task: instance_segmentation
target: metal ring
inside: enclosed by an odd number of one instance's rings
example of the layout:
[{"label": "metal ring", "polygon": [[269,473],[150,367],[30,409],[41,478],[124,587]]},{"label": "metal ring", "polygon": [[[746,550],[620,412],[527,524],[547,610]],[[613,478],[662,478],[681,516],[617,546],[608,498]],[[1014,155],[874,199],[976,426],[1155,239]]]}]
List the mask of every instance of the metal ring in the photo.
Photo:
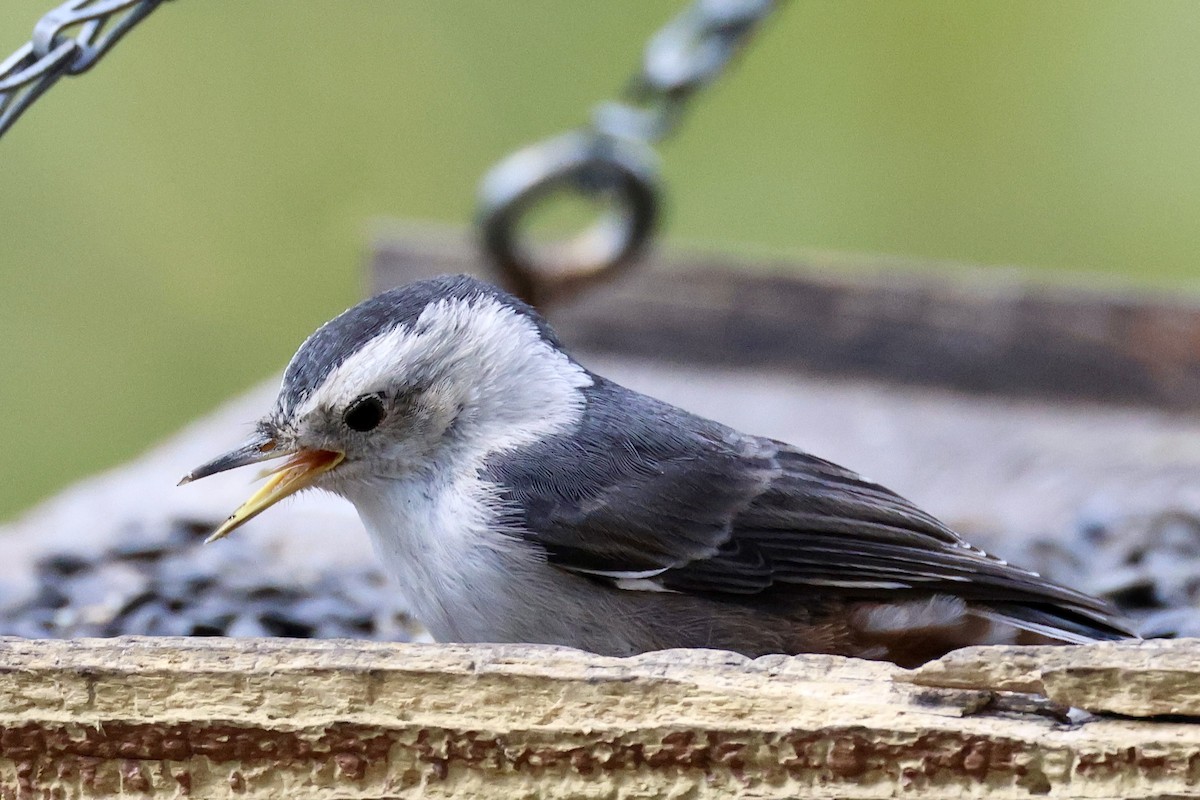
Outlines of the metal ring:
[{"label": "metal ring", "polygon": [[[479,200],[479,226],[484,246],[510,289],[535,306],[566,297],[628,265],[649,239],[658,218],[657,174],[655,154],[642,143],[589,132],[574,132],[520,150],[495,166],[481,181]],[[571,192],[591,198],[613,196],[617,209],[605,214],[564,247],[554,263],[540,263],[519,229],[523,218],[536,203],[558,192]]]}]

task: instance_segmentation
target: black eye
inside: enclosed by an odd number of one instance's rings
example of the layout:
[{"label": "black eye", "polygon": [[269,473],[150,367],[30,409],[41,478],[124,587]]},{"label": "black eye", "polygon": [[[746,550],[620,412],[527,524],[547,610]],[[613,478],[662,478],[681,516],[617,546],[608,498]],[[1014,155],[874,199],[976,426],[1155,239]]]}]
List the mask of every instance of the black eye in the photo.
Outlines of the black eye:
[{"label": "black eye", "polygon": [[353,401],[344,414],[344,422],[351,429],[360,432],[368,432],[377,427],[384,420],[385,412],[382,398],[376,394],[362,396]]}]

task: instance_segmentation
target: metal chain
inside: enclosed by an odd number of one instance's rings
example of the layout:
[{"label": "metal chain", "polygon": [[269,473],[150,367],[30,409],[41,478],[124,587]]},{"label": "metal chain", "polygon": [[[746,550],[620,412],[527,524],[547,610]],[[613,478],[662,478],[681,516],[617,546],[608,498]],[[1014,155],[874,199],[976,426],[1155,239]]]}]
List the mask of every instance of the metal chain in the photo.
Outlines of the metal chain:
[{"label": "metal chain", "polygon": [[[655,232],[660,206],[657,158],[651,146],[674,132],[688,102],[695,92],[715,80],[777,4],[776,0],[698,0],[649,39],[642,65],[621,102],[604,102],[594,110],[590,126],[520,149],[492,167],[480,184],[477,216],[483,248],[510,289],[536,306],[563,299],[631,265]],[[521,226],[529,212],[541,202],[559,193],[572,193],[592,201],[606,203],[610,210],[549,258],[538,258]]]},{"label": "metal chain", "polygon": [[46,14],[35,26],[31,40],[0,64],[0,137],[6,132],[30,105],[64,75],[77,75],[89,69],[125,34],[160,5],[165,0],[68,0]]}]

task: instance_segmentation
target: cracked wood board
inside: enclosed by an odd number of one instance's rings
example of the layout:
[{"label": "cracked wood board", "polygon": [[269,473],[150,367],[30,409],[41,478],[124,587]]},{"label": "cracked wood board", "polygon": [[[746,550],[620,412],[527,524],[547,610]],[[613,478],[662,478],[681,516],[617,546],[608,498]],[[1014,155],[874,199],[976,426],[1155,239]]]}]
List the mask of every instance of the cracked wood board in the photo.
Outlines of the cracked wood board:
[{"label": "cracked wood board", "polygon": [[[1013,686],[1011,677],[978,669],[951,689],[917,684],[913,674],[890,665],[828,656],[746,658],[716,651],[669,651],[626,659],[599,657],[561,648],[505,645],[389,645],[342,641],[127,639],[66,641],[0,639],[0,797],[376,798],[392,797],[787,798],[983,797],[1138,798],[1200,794],[1200,725],[1186,720],[1090,717],[1068,724],[1062,708],[1034,696],[1015,704],[995,687]],[[1136,645],[1057,648],[992,648],[986,652],[995,663],[1018,659],[1024,670],[1145,668],[1153,648]],[[1200,642],[1171,643],[1165,657],[1179,665],[1200,655]],[[1200,669],[1190,672],[1193,692]]]},{"label": "cracked wood board", "polygon": [[966,647],[915,670],[904,678],[918,685],[969,689],[983,686],[997,690],[1038,694],[1065,706],[1134,717],[1181,716],[1200,718],[1200,640],[1182,639],[1178,640],[1152,640],[1131,644],[1102,643],[1089,646],[1086,659],[1081,659],[1074,648],[1046,647],[1009,648],[1002,652],[992,647]]}]

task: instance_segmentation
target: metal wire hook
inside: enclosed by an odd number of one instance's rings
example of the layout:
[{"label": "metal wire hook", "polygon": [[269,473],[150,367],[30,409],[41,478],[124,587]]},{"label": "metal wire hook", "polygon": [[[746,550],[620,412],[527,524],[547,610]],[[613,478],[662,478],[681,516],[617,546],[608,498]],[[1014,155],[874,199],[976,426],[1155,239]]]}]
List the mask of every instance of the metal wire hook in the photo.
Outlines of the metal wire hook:
[{"label": "metal wire hook", "polygon": [[[561,300],[631,264],[654,231],[659,214],[656,157],[645,144],[592,131],[577,131],[528,147],[509,156],[486,173],[480,187],[478,224],[484,249],[494,260],[510,290],[535,306]],[[541,201],[562,192],[610,201],[611,209],[567,243],[557,248],[552,259],[540,260],[521,223],[531,209]]]},{"label": "metal wire hook", "polygon": [[[560,300],[629,266],[647,243],[658,221],[660,204],[656,157],[649,143],[662,140],[675,129],[692,94],[718,76],[776,4],[776,0],[697,0],[650,39],[641,67],[622,101],[597,105],[588,127],[521,150],[507,157],[486,174],[479,189],[478,226],[484,251],[509,288],[534,306]],[[608,200],[611,211],[550,255],[531,246],[529,233],[520,226],[534,206],[554,194],[569,193],[592,200]]]}]

